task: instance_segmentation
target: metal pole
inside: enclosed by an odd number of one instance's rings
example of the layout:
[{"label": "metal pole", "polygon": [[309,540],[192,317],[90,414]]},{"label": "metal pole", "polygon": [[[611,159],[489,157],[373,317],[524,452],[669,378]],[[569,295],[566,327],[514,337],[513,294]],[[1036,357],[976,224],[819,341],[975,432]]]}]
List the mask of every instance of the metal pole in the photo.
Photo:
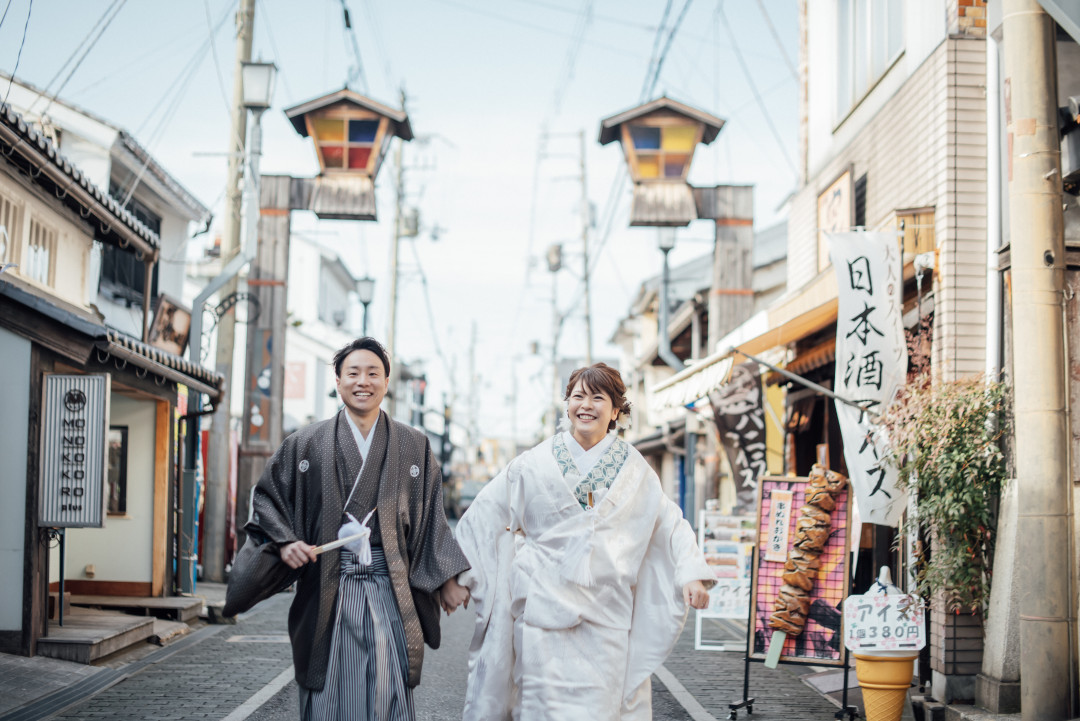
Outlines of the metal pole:
[{"label": "metal pole", "polygon": [[677,371],[684,370],[685,364],[672,352],[670,344],[668,316],[669,263],[668,256],[671,248],[661,247],[663,258],[660,292],[658,302],[659,309],[658,320],[658,355],[668,366]]},{"label": "metal pole", "polygon": [[[208,581],[224,582],[224,550],[228,485],[231,464],[229,436],[231,412],[229,399],[233,385],[233,359],[235,344],[235,315],[227,312],[218,322],[215,368],[225,379],[223,389],[225,394],[216,407],[209,433],[205,474],[205,523],[203,558],[203,574]],[[242,0],[236,19],[237,36],[233,91],[223,234],[220,258],[226,264],[238,253],[240,245],[242,200],[243,196],[241,184],[247,129],[247,111],[243,103],[243,63],[251,61],[255,4],[255,0]],[[237,290],[234,276],[225,283],[221,295],[228,296]],[[190,593],[194,591],[194,573],[190,574],[192,588],[184,588],[183,582],[189,575],[181,571],[182,591]],[[200,425],[197,417],[192,423],[196,445]]]},{"label": "metal pole", "polygon": [[803,377],[781,368],[735,348],[730,348],[727,353],[731,355],[740,355],[782,375],[792,381],[826,396],[834,400],[856,408],[865,413],[875,423],[879,415],[851,400],[843,397],[826,388]]},{"label": "metal pole", "polygon": [[1022,559],[1017,583],[1020,617],[1021,713],[1023,721],[1057,721],[1073,717],[1070,708],[1070,578],[1074,572],[1070,543],[1069,422],[1065,401],[1068,390],[1064,356],[1064,252],[1061,167],[1057,107],[1057,74],[1055,25],[1036,0],[1004,0],[1003,15],[1005,73],[1010,159],[1009,197],[1012,274],[1014,397],[1018,495],[1017,557]]},{"label": "metal pole", "polygon": [[363,303],[362,335],[366,337],[367,336],[368,320],[368,309],[369,303]]},{"label": "metal pole", "polygon": [[66,540],[66,529],[62,528],[59,531],[59,587],[58,610],[58,625],[63,628],[63,612],[65,588],[65,562]]},{"label": "metal pole", "polygon": [[581,231],[583,251],[583,278],[586,334],[586,365],[591,366],[593,362],[592,357],[592,324],[591,313],[589,251],[588,243],[590,210],[588,201],[586,175],[586,156],[585,133],[579,130],[580,148],[581,207]]},{"label": "metal pole", "polygon": [[[399,137],[395,151],[395,217],[392,237],[390,283],[389,321],[386,348],[391,360],[391,366],[389,383],[390,397],[388,402],[389,416],[395,418],[400,363],[396,357],[396,326],[398,287],[399,250],[401,234],[402,209],[404,190],[402,154],[404,141]],[[400,94],[401,107],[404,111],[406,99],[404,89]]]}]

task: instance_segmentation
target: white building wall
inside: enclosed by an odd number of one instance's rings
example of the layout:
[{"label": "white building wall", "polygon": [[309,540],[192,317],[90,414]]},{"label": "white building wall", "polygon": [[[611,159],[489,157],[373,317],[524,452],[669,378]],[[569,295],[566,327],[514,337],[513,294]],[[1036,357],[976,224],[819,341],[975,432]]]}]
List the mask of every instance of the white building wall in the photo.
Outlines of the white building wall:
[{"label": "white building wall", "polygon": [[[867,228],[894,228],[896,210],[926,207],[935,208],[935,234],[939,255],[934,283],[937,305],[934,345],[934,366],[948,376],[982,371],[985,348],[985,99],[985,40],[954,37],[942,41],[897,91],[882,104],[879,112],[843,145],[833,148],[792,201],[789,228],[788,288],[795,291],[817,276],[817,196],[849,165],[853,167],[853,180],[867,175],[866,222]],[[811,101],[811,118],[831,112],[831,103]]]},{"label": "white building wall", "polygon": [[29,270],[26,260],[32,219],[56,233],[55,275],[55,279],[51,286],[35,282],[40,287],[49,287],[52,294],[69,303],[83,308],[87,307],[87,280],[85,269],[90,257],[92,236],[86,227],[70,221],[66,214],[61,214],[52,205],[5,174],[0,172],[0,193],[14,199],[21,208],[21,219],[17,232],[12,236],[9,228],[10,242],[20,248],[20,267],[12,272],[31,283],[25,274]]},{"label": "white building wall", "polygon": [[77,580],[90,579],[85,571],[88,564],[95,566],[93,580],[152,583],[152,560],[156,405],[154,401],[137,400],[113,392],[110,401],[110,426],[128,426],[127,502],[125,516],[106,516],[104,529],[68,529],[67,534],[65,578]]},{"label": "white building wall", "polygon": [[0,465],[0,532],[0,576],[4,581],[0,586],[0,630],[18,630],[22,628],[25,515],[26,509],[27,465],[20,460],[25,458],[28,443],[29,395],[27,391],[30,375],[31,341],[0,328],[0,397],[4,398],[4,432],[0,434],[0,457],[10,460]]}]

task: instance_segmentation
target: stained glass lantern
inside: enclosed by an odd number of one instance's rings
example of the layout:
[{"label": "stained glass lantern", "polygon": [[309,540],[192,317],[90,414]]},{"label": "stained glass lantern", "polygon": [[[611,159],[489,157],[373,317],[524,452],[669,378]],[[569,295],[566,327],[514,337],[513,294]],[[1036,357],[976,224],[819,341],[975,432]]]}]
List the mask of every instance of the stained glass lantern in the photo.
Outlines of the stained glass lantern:
[{"label": "stained glass lantern", "polygon": [[695,147],[700,143],[709,144],[716,138],[725,121],[709,114],[668,98],[661,98],[602,120],[600,143],[605,144],[617,139],[621,142],[634,182],[686,182]]},{"label": "stained glass lantern", "polygon": [[294,107],[285,111],[297,132],[313,139],[321,171],[323,175],[350,174],[375,178],[394,136],[407,140],[414,138],[406,112],[388,107],[348,89],[343,90]]},{"label": "stained glass lantern", "polygon": [[649,102],[602,120],[599,142],[604,145],[619,139],[634,183],[634,204],[631,216],[631,225],[659,226],[684,226],[697,217],[692,192],[687,180],[695,149],[699,143],[708,145],[715,139],[726,121],[705,112],[666,97]]}]

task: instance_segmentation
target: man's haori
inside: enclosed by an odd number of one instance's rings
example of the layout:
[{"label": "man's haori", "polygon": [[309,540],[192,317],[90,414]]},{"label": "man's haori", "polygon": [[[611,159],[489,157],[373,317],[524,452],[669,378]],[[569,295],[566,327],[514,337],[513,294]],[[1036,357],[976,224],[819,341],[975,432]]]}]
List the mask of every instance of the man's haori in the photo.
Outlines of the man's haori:
[{"label": "man's haori", "polygon": [[[273,553],[281,546],[299,540],[315,546],[336,540],[345,509],[343,505],[363,463],[363,471],[348,510],[361,518],[365,513],[363,497],[376,504],[377,512],[371,523],[377,527],[387,571],[403,627],[408,667],[406,683],[411,689],[420,682],[424,643],[436,649],[440,646],[439,607],[434,594],[445,581],[470,567],[447,525],[442,505],[441,473],[424,432],[391,420],[381,411],[367,462],[362,462],[343,410],[336,417],[311,425],[287,437],[267,465],[257,485],[252,504],[252,517],[244,529]],[[297,683],[305,690],[318,690],[324,687],[335,625],[342,565],[341,551],[331,549],[300,569],[296,595],[288,615]]]}]

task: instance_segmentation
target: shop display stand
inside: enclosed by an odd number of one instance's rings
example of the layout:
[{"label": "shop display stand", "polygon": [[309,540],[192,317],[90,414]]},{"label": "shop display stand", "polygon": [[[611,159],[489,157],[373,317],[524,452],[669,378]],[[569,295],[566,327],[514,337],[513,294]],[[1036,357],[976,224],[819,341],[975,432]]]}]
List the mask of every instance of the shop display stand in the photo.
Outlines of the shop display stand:
[{"label": "shop display stand", "polygon": [[[728,704],[729,711],[728,720],[736,721],[739,709],[745,709],[747,715],[752,715],[755,699],[749,695],[750,691],[749,684],[750,664],[755,662],[763,664],[765,659],[752,657],[752,652],[755,633],[754,615],[756,610],[756,603],[751,599],[747,625],[747,641],[746,652],[744,656],[744,670],[742,700]],[[833,719],[841,720],[847,717],[849,721],[853,721],[859,717],[858,708],[848,704],[848,679],[850,667],[846,647],[843,652],[843,676],[842,701],[840,709],[835,712]],[[780,664],[798,665],[817,665],[820,661],[813,659],[807,659],[806,661],[784,660],[779,661]],[[756,544],[752,552],[751,567],[756,575],[757,567],[754,562],[757,550]]]}]

